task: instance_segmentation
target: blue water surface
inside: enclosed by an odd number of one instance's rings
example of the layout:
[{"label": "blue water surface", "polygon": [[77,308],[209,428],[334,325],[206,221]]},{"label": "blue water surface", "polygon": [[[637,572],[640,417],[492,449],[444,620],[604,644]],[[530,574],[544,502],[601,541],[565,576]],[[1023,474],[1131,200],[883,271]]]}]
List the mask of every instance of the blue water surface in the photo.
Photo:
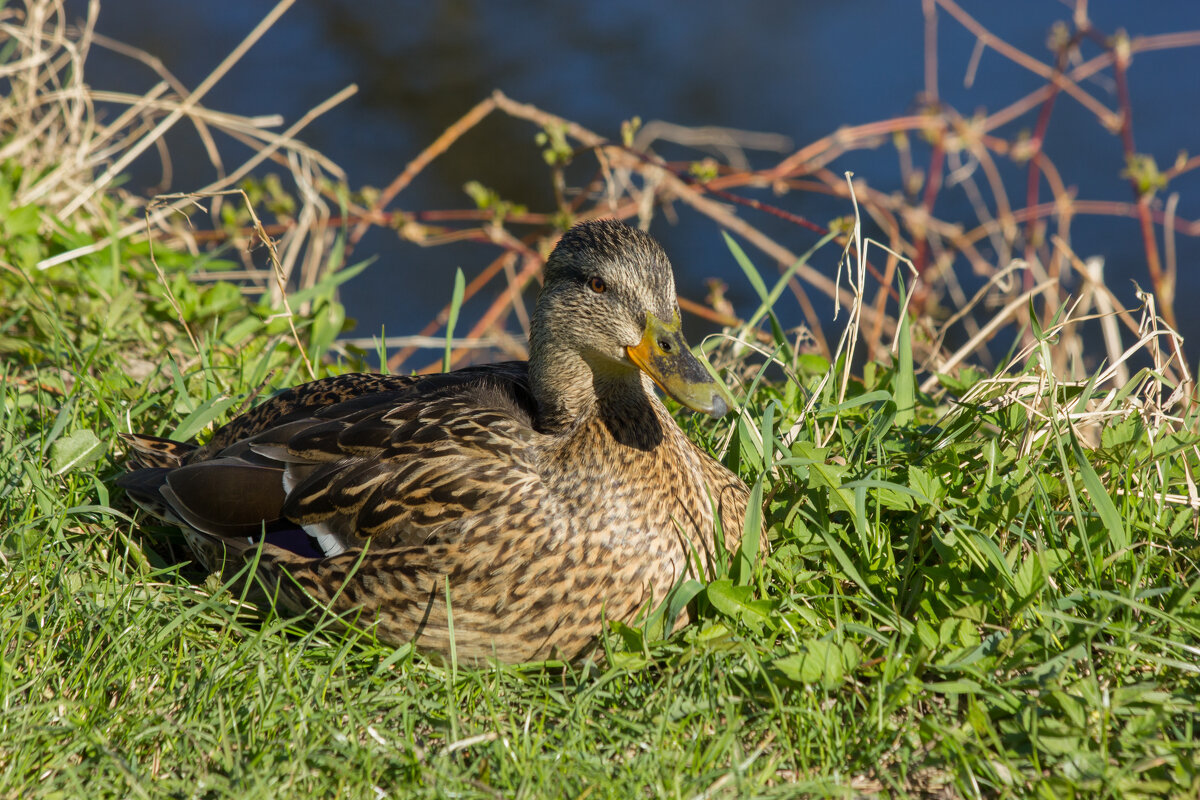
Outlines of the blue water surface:
[{"label": "blue water surface", "polygon": [[[781,133],[800,146],[842,127],[913,112],[924,81],[924,23],[917,0],[796,0],[578,3],[549,0],[410,2],[391,0],[310,0],[297,4],[204,100],[207,106],[248,115],[280,113],[290,122],[347,84],[357,83],[359,94],[306,129],[304,138],[346,169],[352,185],[384,186],[428,143],[493,88],[616,138],[621,121],[632,117]],[[482,245],[426,249],[399,242],[393,233],[375,230],[364,239],[355,256],[378,255],[376,263],[342,292],[360,335],[413,333],[449,298],[456,265],[471,275],[496,254]],[[275,4],[261,0],[109,0],[103,4],[98,30],[155,54],[186,84],[196,86]],[[432,166],[396,202],[405,209],[466,207],[462,184],[475,179],[539,211],[553,207],[549,182],[530,126],[492,119]],[[1138,55],[1130,72],[1137,149],[1169,167],[1181,149],[1200,152],[1200,48]],[[1121,176],[1121,147],[1076,100],[1058,97],[1045,148],[1080,198],[1130,201],[1133,192]],[[991,51],[984,52],[971,87],[963,82],[976,40],[943,13],[939,27],[939,95],[966,116],[980,109],[996,110],[1044,82]],[[706,276],[722,277],[740,314],[753,311],[753,294],[710,221],[677,205],[678,223],[658,222],[654,230],[676,262],[680,293],[700,300]],[[1125,302],[1133,303],[1133,282],[1149,285],[1138,226],[1133,219],[1083,218],[1073,226],[1073,244],[1082,255],[1104,255],[1111,283]],[[961,1],[962,7],[1013,46],[1048,64],[1047,36],[1054,21],[1069,18],[1070,8],[1053,0]],[[1091,0],[1088,13],[1100,30],[1138,35],[1200,28],[1200,3],[1195,0]],[[885,146],[849,154],[834,164],[889,192],[900,188],[895,150]],[[87,73],[93,86],[143,91],[156,81],[142,66],[97,52]],[[212,177],[193,137],[181,130],[172,139],[174,191],[198,188]],[[1180,312],[1200,298],[1200,240],[1178,238]],[[740,212],[800,253],[815,241],[815,234],[743,208]],[[850,210],[847,203],[793,194],[781,203],[821,224]],[[1200,219],[1200,180],[1193,172],[1170,188],[1181,192],[1179,217]],[[945,190],[934,211],[945,219],[973,219],[963,193]],[[1025,169],[1004,165],[1013,203],[1023,205]],[[158,165],[146,160],[133,173],[134,186],[152,186],[162,178]],[[1086,85],[1090,94],[1115,109],[1115,88],[1103,79]],[[1200,341],[1200,317],[1181,312],[1183,334]],[[827,248],[817,266],[833,275],[837,252]],[[1033,126],[1033,114],[1000,131],[1005,136]],[[752,153],[752,164],[766,167],[780,156]],[[799,310],[784,309],[785,323],[800,322]],[[483,297],[465,313],[486,307]]]}]

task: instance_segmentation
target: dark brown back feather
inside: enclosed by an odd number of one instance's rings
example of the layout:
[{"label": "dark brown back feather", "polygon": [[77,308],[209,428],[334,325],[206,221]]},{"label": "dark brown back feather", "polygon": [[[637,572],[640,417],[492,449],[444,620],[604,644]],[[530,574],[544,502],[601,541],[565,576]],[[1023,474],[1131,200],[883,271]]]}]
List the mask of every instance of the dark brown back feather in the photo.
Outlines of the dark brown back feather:
[{"label": "dark brown back feather", "polygon": [[200,532],[224,537],[257,536],[265,525],[273,525],[281,519],[285,497],[282,467],[249,463],[239,459],[223,458],[216,460],[187,465],[168,472],[166,484],[170,491],[168,498],[174,510]]}]

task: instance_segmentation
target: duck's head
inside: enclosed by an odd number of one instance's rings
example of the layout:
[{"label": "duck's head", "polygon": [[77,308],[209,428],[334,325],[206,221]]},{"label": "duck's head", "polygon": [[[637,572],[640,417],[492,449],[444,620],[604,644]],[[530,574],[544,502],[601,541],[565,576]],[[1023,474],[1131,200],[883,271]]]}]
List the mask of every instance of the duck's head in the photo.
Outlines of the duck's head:
[{"label": "duck's head", "polygon": [[644,232],[613,220],[598,220],[578,224],[564,234],[546,263],[544,284],[531,324],[531,371],[536,386],[554,382],[557,369],[570,370],[570,363],[582,361],[591,372],[593,385],[637,382],[636,370],[647,374],[663,391],[688,408],[718,417],[728,412],[721,388],[691,351],[682,334],[680,314],[670,262],[659,244]]}]

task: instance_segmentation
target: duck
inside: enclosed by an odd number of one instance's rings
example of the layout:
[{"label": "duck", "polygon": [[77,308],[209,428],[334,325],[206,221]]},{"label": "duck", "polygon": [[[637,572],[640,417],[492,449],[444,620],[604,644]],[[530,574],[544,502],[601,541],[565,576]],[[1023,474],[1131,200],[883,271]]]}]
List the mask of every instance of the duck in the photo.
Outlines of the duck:
[{"label": "duck", "polygon": [[[672,267],[662,247],[647,233],[615,220],[591,220],[566,229],[545,262],[543,284],[530,320],[529,360],[479,365],[431,375],[340,374],[287,389],[217,429],[203,445],[138,434],[122,434],[131,467],[117,482],[150,515],[180,528],[200,565],[214,572],[253,565],[253,578],[277,605],[296,615],[335,615],[341,624],[368,630],[381,642],[472,662],[579,661],[594,649],[606,620],[631,621],[688,577],[709,578],[721,550],[736,552],[744,529],[749,492],[742,480],[687,437],[654,388],[688,409],[719,418],[728,412],[727,392],[692,351],[683,335]],[[686,624],[686,608],[672,625]]]}]

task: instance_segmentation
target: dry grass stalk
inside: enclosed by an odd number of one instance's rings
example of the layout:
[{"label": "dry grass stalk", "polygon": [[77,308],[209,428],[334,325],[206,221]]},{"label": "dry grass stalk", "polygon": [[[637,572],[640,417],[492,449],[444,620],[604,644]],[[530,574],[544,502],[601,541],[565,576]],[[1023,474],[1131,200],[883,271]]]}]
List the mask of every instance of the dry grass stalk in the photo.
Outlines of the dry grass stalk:
[{"label": "dry grass stalk", "polygon": [[[98,35],[93,31],[101,3],[91,0],[82,26],[72,26],[61,0],[31,0],[22,8],[0,9],[0,36],[16,51],[0,69],[0,79],[8,90],[0,95],[0,137],[8,139],[0,158],[13,160],[22,168],[15,204],[37,203],[82,231],[110,223],[109,213],[94,202],[133,161],[158,149],[166,174],[170,174],[170,155],[162,145],[164,132],[182,120],[192,125],[204,143],[217,179],[196,192],[166,196],[153,201],[120,192],[125,215],[114,232],[99,236],[93,244],[43,260],[38,268],[45,269],[110,247],[114,241],[152,237],[199,246],[181,212],[194,205],[196,197],[211,197],[216,215],[221,197],[269,159],[286,169],[298,197],[298,209],[280,233],[280,259],[269,271],[253,269],[220,277],[251,281],[282,304],[284,285],[312,286],[325,268],[335,229],[330,227],[329,186],[344,177],[336,165],[295,138],[310,122],[354,94],[355,87],[347,87],[280,133],[268,130],[282,123],[278,117],[243,117],[205,108],[200,100],[295,1],[281,1],[194,90],[188,91],[152,56]],[[146,65],[162,79],[143,96],[93,89],[84,82],[88,53],[101,46]],[[221,157],[218,139],[223,134],[253,148],[251,156],[230,170]],[[112,121],[100,124],[98,109],[108,108]]]},{"label": "dry grass stalk", "polygon": [[[466,130],[496,111],[554,133],[567,147],[570,161],[595,156],[596,176],[573,191],[572,200],[560,199],[560,214],[579,219],[603,214],[635,219],[644,226],[656,207],[669,213],[672,202],[683,201],[785,268],[795,260],[795,252],[734,212],[738,205],[783,218],[809,229],[821,228],[773,205],[729,190],[771,188],[779,195],[800,191],[859,198],[861,209],[886,231],[889,252],[882,268],[866,260],[866,270],[879,281],[875,296],[863,309],[866,353],[880,356],[883,338],[895,334],[894,272],[901,258],[908,258],[923,280],[915,305],[919,326],[944,335],[947,328],[931,324],[926,317],[941,296],[950,296],[969,341],[953,353],[940,353],[941,340],[916,344],[927,366],[947,368],[987,354],[985,347],[1007,327],[1025,325],[1029,299],[1037,296],[1041,324],[1046,325],[1073,302],[1060,278],[1073,256],[1053,242],[1067,241],[1072,221],[1080,215],[1103,215],[1148,219],[1168,236],[1200,234],[1200,221],[1178,220],[1173,203],[1163,211],[1142,197],[1133,203],[1075,198],[1041,147],[1053,94],[1063,92],[1093,112],[1102,129],[1128,117],[1127,98],[1120,98],[1116,112],[1095,100],[1078,84],[1103,70],[1120,68],[1117,42],[1100,42],[1105,53],[1067,69],[1035,60],[998,39],[951,2],[929,2],[926,14],[948,13],[987,46],[1019,66],[1043,77],[1048,85],[988,116],[966,119],[937,104],[935,57],[926,113],[847,128],[801,148],[770,169],[745,169],[745,158],[721,151],[722,139],[707,141],[699,133],[685,134],[666,124],[651,123],[623,142],[609,140],[574,123],[497,92],[479,104],[406,169],[393,187],[404,187],[433,159],[446,153]],[[891,135],[916,186],[910,196],[880,192],[859,181],[848,187],[827,165],[852,150],[876,146]],[[666,163],[653,154],[654,137],[646,131],[662,132],[722,156],[724,163],[705,158],[717,176],[699,180],[689,176],[690,163]],[[823,353],[832,355],[817,314],[804,291],[805,285],[847,304],[855,301],[819,270],[805,266],[792,288]],[[1022,206],[1009,197],[997,163],[1001,158],[1024,164],[1051,188],[1054,202],[1042,203],[1034,192]],[[979,223],[973,227],[938,219],[932,212],[937,195],[948,188],[961,188],[975,208]],[[1070,329],[1055,356],[1054,368],[1067,377],[1089,369],[1077,329]],[[1131,53],[1200,45],[1200,32],[1136,38],[1121,45]],[[1039,109],[1038,138],[1032,142],[997,137],[996,129],[1021,115]],[[476,228],[411,227],[409,232],[430,242],[462,237],[481,242],[489,219]],[[1086,6],[1077,3],[1073,17],[1079,35],[1062,45],[1062,57],[1074,56],[1085,42],[1101,40],[1087,19]],[[507,216],[502,224],[542,226],[542,231],[522,239],[544,253],[556,234],[540,220]],[[959,283],[955,262],[963,258],[986,283],[970,302]],[[915,172],[910,134],[932,141],[931,164],[925,176]],[[1160,308],[1172,300],[1174,267],[1158,275],[1149,267]],[[1120,314],[1109,293],[1088,285],[1083,311],[1097,303]],[[513,291],[511,271],[509,291],[500,295],[489,316],[503,323]],[[415,223],[448,218],[452,212],[396,211]],[[1110,361],[1121,350],[1110,321],[1103,323]],[[972,307],[983,302],[1002,310],[981,325]],[[1189,159],[1165,171],[1171,178],[1200,166],[1200,159]],[[1017,257],[1025,265],[1024,283],[1006,280]],[[936,52],[937,25],[929,26],[928,53]],[[1001,257],[991,261],[977,246],[984,241]],[[381,204],[371,211],[373,219],[388,219]],[[764,145],[766,141],[743,135],[742,140]],[[407,353],[391,362],[399,369]]]}]

